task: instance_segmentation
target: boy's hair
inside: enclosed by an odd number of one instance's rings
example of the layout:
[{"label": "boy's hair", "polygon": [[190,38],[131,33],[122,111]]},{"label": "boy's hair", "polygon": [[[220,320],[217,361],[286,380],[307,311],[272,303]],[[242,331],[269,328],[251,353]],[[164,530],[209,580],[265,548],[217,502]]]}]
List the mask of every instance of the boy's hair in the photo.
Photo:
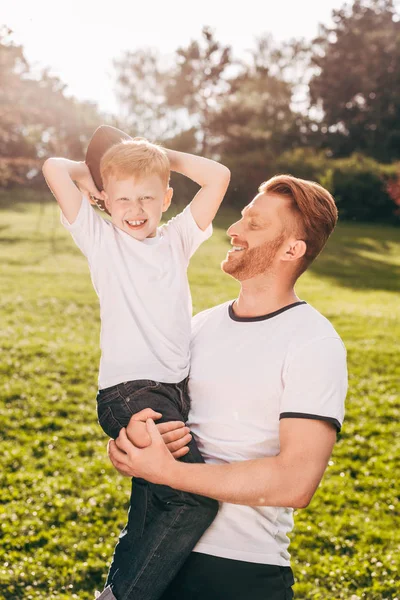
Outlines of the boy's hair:
[{"label": "boy's hair", "polygon": [[337,222],[338,212],[334,199],[328,191],[316,182],[300,179],[286,174],[273,177],[259,186],[259,193],[272,193],[281,195],[291,200],[291,208],[297,226],[294,232],[297,237],[305,241],[307,248],[297,275],[303,273],[323,249]]},{"label": "boy's hair", "polygon": [[133,176],[139,179],[154,174],[158,175],[165,187],[168,187],[170,175],[170,164],[166,153],[163,148],[150,142],[144,138],[135,138],[132,140],[125,140],[114,145],[106,151],[101,159],[100,166],[101,177],[105,186],[109,177],[113,176],[119,179],[127,178]]}]

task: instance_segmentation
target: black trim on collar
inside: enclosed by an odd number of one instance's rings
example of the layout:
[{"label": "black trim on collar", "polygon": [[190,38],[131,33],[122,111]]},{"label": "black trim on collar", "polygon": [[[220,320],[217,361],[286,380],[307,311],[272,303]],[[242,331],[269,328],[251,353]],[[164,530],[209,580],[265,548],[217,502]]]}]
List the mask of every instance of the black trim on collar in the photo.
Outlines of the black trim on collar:
[{"label": "black trim on collar", "polygon": [[235,315],[233,309],[233,305],[235,301],[233,301],[229,306],[229,315],[232,320],[239,322],[254,322],[266,320],[274,317],[290,309],[300,305],[307,304],[305,301],[298,301],[275,311],[271,313],[265,315],[254,317],[239,317]]},{"label": "black trim on collar", "polygon": [[321,420],[333,424],[336,428],[339,433],[341,429],[341,424],[337,419],[330,417],[317,415],[313,414],[293,412],[284,412],[280,414],[280,419],[285,418],[301,418],[306,419]]}]

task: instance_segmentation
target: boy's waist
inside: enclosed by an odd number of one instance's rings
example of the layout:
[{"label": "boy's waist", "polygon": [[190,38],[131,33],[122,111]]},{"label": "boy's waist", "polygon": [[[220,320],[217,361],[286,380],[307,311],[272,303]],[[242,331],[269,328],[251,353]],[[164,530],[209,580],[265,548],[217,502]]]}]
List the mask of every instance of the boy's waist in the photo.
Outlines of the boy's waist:
[{"label": "boy's waist", "polygon": [[129,381],[142,380],[149,380],[164,383],[176,383],[182,381],[188,376],[189,370],[189,363],[182,368],[159,365],[152,365],[146,368],[143,364],[140,368],[117,369],[106,365],[101,362],[98,380],[98,386],[99,390],[122,384]]}]

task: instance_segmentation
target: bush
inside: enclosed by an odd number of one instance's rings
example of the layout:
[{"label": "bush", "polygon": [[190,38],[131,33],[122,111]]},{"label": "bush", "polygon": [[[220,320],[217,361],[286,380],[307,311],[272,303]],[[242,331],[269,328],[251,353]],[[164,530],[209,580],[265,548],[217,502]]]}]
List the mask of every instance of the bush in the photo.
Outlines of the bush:
[{"label": "bush", "polygon": [[331,161],[335,163],[333,170],[332,185],[332,191],[337,203],[340,215],[343,220],[351,220],[369,222],[400,222],[395,212],[396,207],[387,190],[387,181],[396,174],[397,169],[396,165],[383,165],[370,158],[355,154],[348,158]]},{"label": "bush", "polygon": [[385,222],[400,223],[399,215],[396,211],[396,204],[388,190],[388,182],[396,178],[399,168],[398,164],[384,165],[362,155],[354,153],[351,157],[340,159],[331,159],[323,152],[317,152],[310,148],[299,148],[286,152],[278,157],[271,157],[267,152],[255,151],[239,157],[221,159],[232,169],[232,182],[226,203],[242,206],[256,194],[259,185],[268,178],[279,173],[286,173],[305,179],[317,181],[331,192],[335,198],[341,220],[350,220],[362,222]]}]

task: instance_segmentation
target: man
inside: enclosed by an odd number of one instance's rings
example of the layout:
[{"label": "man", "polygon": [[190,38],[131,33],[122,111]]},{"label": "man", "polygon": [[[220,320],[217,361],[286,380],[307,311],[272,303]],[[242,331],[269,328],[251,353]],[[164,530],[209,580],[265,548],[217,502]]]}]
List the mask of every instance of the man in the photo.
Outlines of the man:
[{"label": "man", "polygon": [[[109,457],[120,473],[219,500],[221,504],[217,517],[201,539],[162,599],[213,600],[285,600],[293,597],[288,534],[293,526],[293,509],[308,506],[325,470],[344,416],[344,402],[347,390],[346,352],[340,338],[330,323],[314,309],[295,295],[294,284],[323,248],[337,221],[337,210],[332,196],[318,184],[282,174],[262,184],[257,195],[242,212],[242,218],[227,230],[233,246],[221,268],[241,283],[239,298],[195,315],[192,325],[189,424],[207,465],[176,462],[168,449],[178,450],[179,440],[167,448],[151,417],[145,422],[153,443],[145,449],[134,448],[123,429],[115,442],[109,442]],[[144,413],[135,417],[144,419],[152,413]]]}]

